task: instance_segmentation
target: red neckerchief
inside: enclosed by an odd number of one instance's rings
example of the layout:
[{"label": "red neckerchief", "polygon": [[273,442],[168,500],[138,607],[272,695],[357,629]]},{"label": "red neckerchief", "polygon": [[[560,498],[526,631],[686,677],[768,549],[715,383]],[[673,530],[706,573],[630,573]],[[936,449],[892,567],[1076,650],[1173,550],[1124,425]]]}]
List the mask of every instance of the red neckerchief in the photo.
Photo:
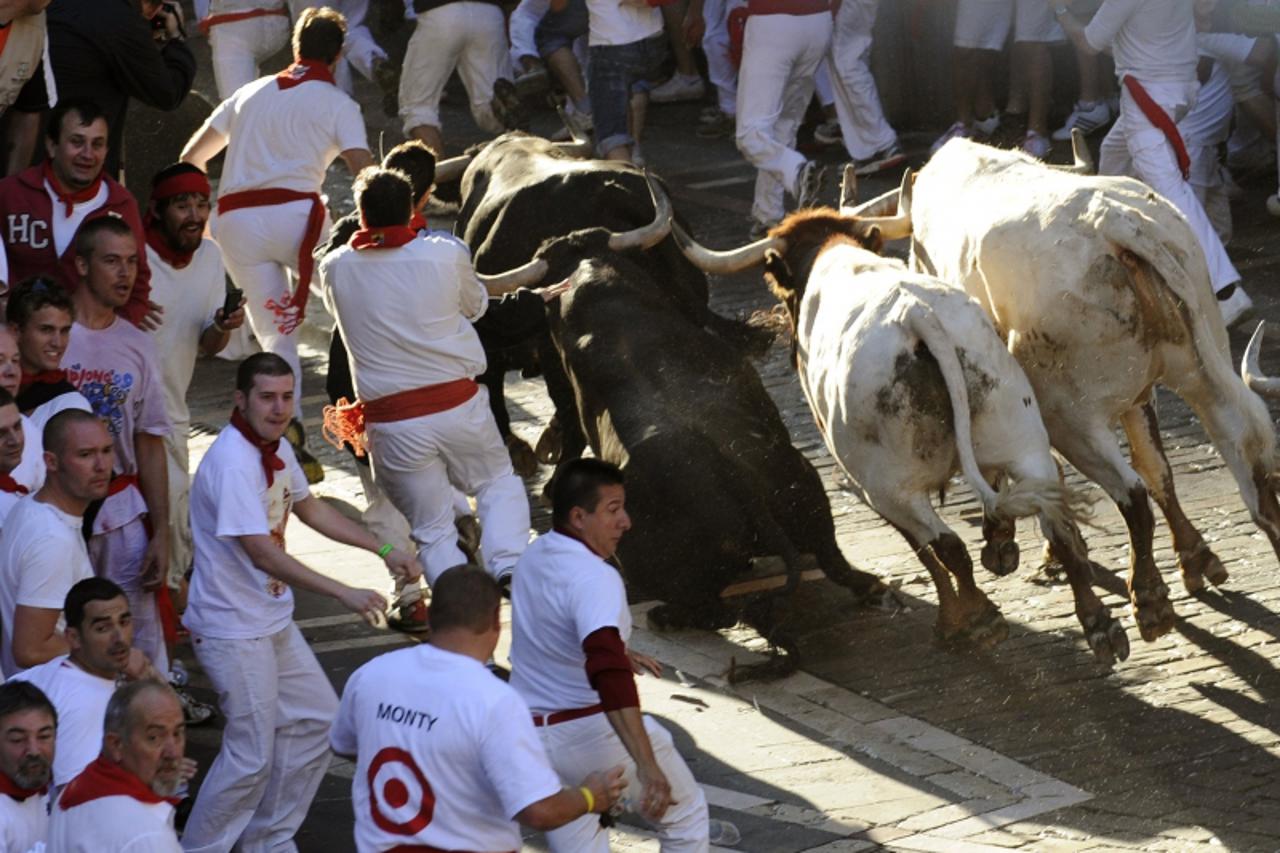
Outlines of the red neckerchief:
[{"label": "red neckerchief", "polygon": [[0,775],[0,794],[6,795],[19,802],[25,801],[29,797],[46,793],[48,789],[47,785],[38,788],[30,789],[25,789],[20,787],[12,780],[1,772]]},{"label": "red neckerchief", "polygon": [[147,245],[153,249],[165,262],[175,269],[182,269],[189,265],[194,254],[194,249],[190,252],[180,252],[171,247],[157,221],[148,213],[144,220],[144,225]]},{"label": "red neckerchief", "polygon": [[259,436],[239,410],[234,408],[230,420],[231,426],[235,427],[247,441],[260,451],[262,459],[262,464],[268,487],[273,486],[275,472],[284,470],[286,466],[284,461],[277,455],[280,439],[271,442],[267,442]]},{"label": "red neckerchief", "polygon": [[311,80],[316,80],[335,84],[334,77],[326,64],[316,60],[308,60],[304,59],[297,61],[276,75],[277,84],[282,91]]},{"label": "red neckerchief", "polygon": [[428,230],[428,224],[425,218],[419,210],[415,209],[410,220],[408,227],[416,233],[424,232]]},{"label": "red neckerchief", "polygon": [[20,495],[25,495],[29,494],[29,489],[16,481],[9,473],[0,473],[0,492]]},{"label": "red neckerchief", "polygon": [[68,382],[66,370],[60,369],[41,372],[36,374],[29,374],[23,373],[20,382],[19,393],[33,385],[38,384],[54,384]]},{"label": "red neckerchief", "polygon": [[177,798],[163,797],[157,794],[137,776],[118,765],[112,763],[99,756],[66,786],[58,800],[59,809],[67,810],[97,799],[113,796],[127,796],[147,804],[166,802],[175,806],[181,801]]},{"label": "red neckerchief", "polygon": [[42,165],[42,172],[44,180],[65,207],[65,216],[70,217],[76,204],[92,200],[98,193],[102,185],[103,177],[101,171],[91,185],[83,190],[67,192],[62,189],[51,168],[51,162],[47,158]]},{"label": "red neckerchief", "polygon": [[608,559],[594,550],[595,549],[575,533],[567,529],[557,526],[553,527],[554,532],[577,541],[589,550],[593,554],[603,560]]},{"label": "red neckerchief", "polygon": [[353,234],[350,244],[356,250],[396,248],[407,244],[417,238],[417,231],[410,226],[389,226],[373,228],[362,228]]}]

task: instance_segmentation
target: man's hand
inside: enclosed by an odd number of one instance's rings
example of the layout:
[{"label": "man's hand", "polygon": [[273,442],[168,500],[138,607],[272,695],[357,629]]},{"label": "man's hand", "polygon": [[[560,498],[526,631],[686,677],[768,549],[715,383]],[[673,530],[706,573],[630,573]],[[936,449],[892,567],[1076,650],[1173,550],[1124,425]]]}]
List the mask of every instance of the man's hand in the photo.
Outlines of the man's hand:
[{"label": "man's hand", "polygon": [[550,302],[564,293],[568,292],[573,285],[569,277],[555,284],[550,285],[534,290],[543,298],[544,302]]},{"label": "man's hand", "polygon": [[637,765],[637,778],[642,786],[641,802],[637,806],[641,815],[646,818],[655,821],[661,818],[674,802],[671,798],[669,781],[655,763],[652,767],[648,768]]},{"label": "man's hand", "polygon": [[384,562],[394,579],[407,583],[416,582],[422,575],[421,566],[415,558],[397,549],[394,549],[386,555]]},{"label": "man's hand", "polygon": [[161,681],[167,683],[167,679],[161,676],[145,653],[133,646],[130,651],[129,659],[122,673],[127,680],[134,681],[147,679]]},{"label": "man's hand", "polygon": [[244,307],[245,301],[242,297],[239,307],[228,315],[224,316],[221,307],[215,313],[214,322],[225,331],[229,332],[237,329],[241,327],[245,321],[246,317],[246,313]]},{"label": "man's hand", "polygon": [[593,811],[599,813],[606,813],[614,806],[625,790],[627,784],[623,774],[624,768],[620,765],[614,767],[609,770],[593,772],[583,780],[582,785],[592,791],[595,807]]},{"label": "man's hand", "polygon": [[138,327],[144,331],[155,331],[161,326],[164,308],[156,302],[148,300],[146,313],[138,324]]},{"label": "man's hand", "polygon": [[152,591],[158,588],[166,580],[169,557],[169,549],[166,536],[153,535],[144,554],[142,564],[142,585],[144,590]]},{"label": "man's hand", "polygon": [[344,587],[342,592],[337,596],[337,600],[346,608],[360,615],[373,627],[377,627],[387,611],[388,605],[385,597],[375,590]]},{"label": "man's hand", "polygon": [[647,672],[656,677],[661,678],[663,665],[655,658],[627,649],[627,655],[631,664],[633,672],[638,675]]},{"label": "man's hand", "polygon": [[155,0],[141,0],[141,13],[151,21],[153,29],[153,37],[157,43],[162,44],[169,41],[185,37],[182,9],[175,2],[155,2]]},{"label": "man's hand", "polygon": [[195,759],[184,756],[180,761],[180,765],[179,778],[184,782],[189,782],[198,774],[198,765]]}]

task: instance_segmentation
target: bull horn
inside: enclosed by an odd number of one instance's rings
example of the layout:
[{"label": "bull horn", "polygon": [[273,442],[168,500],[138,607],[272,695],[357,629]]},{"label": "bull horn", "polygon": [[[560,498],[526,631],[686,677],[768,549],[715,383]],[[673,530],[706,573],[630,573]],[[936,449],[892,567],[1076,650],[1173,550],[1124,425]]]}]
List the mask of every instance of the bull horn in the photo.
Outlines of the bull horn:
[{"label": "bull horn", "polygon": [[841,210],[855,206],[858,188],[857,183],[856,169],[854,163],[849,163],[844,166],[842,176],[839,206]]},{"label": "bull horn", "polygon": [[1095,171],[1095,165],[1084,134],[1077,128],[1072,128],[1072,150],[1074,163],[1070,166],[1056,165],[1048,166],[1053,170],[1082,175],[1092,175]]},{"label": "bull horn", "polygon": [[846,216],[877,216],[890,215],[896,211],[901,190],[895,189],[856,206],[846,206],[842,199],[840,212]]},{"label": "bull horn", "polygon": [[435,183],[448,183],[460,179],[473,158],[472,155],[464,155],[437,162],[435,172]]},{"label": "bull horn", "polygon": [[901,186],[897,193],[897,210],[895,215],[861,216],[861,221],[866,224],[877,226],[885,240],[906,239],[912,235],[911,202],[913,187],[913,172],[908,168],[904,173]]},{"label": "bull horn", "polygon": [[774,237],[767,237],[733,250],[719,251],[709,249],[699,244],[682,229],[678,223],[672,223],[672,234],[685,257],[698,268],[707,273],[719,275],[729,275],[762,263],[767,252],[772,250],[782,254],[786,252],[787,246],[785,239]]},{"label": "bull horn", "polygon": [[549,266],[546,260],[534,259],[521,266],[505,272],[491,275],[485,275],[477,274],[477,277],[485,287],[490,297],[498,298],[521,287],[528,287],[538,284],[545,278]]},{"label": "bull horn", "polygon": [[655,212],[653,221],[649,224],[626,232],[615,232],[610,235],[608,245],[611,250],[619,252],[634,249],[644,250],[652,247],[664,240],[671,231],[672,221],[672,207],[669,199],[646,169],[644,176],[650,192]]},{"label": "bull horn", "polygon": [[556,111],[563,125],[570,135],[572,141],[566,142],[552,142],[553,147],[562,152],[581,159],[591,159],[593,152],[593,145],[590,139],[580,136],[575,130],[562,105],[557,104]]},{"label": "bull horn", "polygon": [[1260,361],[1261,346],[1264,334],[1265,322],[1260,322],[1254,332],[1247,346],[1241,362],[1241,377],[1250,390],[1263,397],[1280,397],[1280,379],[1268,377],[1261,372]]}]

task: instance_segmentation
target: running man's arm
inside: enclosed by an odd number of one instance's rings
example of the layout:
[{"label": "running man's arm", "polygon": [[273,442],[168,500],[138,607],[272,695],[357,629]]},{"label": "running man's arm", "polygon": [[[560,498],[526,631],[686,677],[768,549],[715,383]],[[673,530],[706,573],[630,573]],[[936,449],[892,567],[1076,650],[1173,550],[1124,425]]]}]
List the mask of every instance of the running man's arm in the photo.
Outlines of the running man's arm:
[{"label": "running man's arm", "polygon": [[[383,545],[363,526],[349,519],[333,507],[313,496],[309,496],[293,504],[292,511],[302,522],[331,540],[377,554]],[[417,562],[413,557],[393,547],[384,558],[388,569],[394,576],[408,580],[416,580],[421,571]]]}]

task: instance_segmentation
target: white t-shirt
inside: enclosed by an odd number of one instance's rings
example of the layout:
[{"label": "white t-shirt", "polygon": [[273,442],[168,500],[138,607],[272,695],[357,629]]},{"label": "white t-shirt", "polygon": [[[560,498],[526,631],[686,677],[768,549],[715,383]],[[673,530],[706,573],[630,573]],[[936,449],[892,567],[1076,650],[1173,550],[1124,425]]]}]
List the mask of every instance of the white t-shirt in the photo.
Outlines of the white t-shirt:
[{"label": "white t-shirt", "polygon": [[24,447],[20,462],[11,473],[14,480],[27,488],[32,495],[42,486],[45,478],[45,465],[43,457],[43,429],[37,429],[33,420],[25,415],[21,415],[24,439]]},{"label": "white t-shirt", "polygon": [[193,573],[183,622],[194,634],[223,639],[248,639],[268,636],[286,628],[294,615],[291,587],[256,567],[236,537],[251,535],[270,535],[283,550],[284,534],[292,504],[310,496],[306,478],[287,441],[280,440],[278,454],[287,467],[275,473],[272,486],[268,488],[260,453],[235,427],[227,426],[216,438],[196,470],[190,497],[190,515],[194,550]]},{"label": "white t-shirt", "polygon": [[591,47],[626,45],[646,39],[663,32],[663,17],[658,7],[640,7],[622,3],[618,0],[587,0],[589,23],[588,43]]},{"label": "white t-shirt", "polygon": [[1191,0],[1105,0],[1085,29],[1085,37],[1093,49],[1101,51],[1110,47],[1114,59],[1117,78],[1131,75],[1141,82],[1195,82],[1197,62],[1196,32]]},{"label": "white t-shirt", "polygon": [[426,845],[444,850],[515,851],[523,845],[514,816],[531,804],[557,793],[562,788],[533,727],[529,710],[517,693],[474,659],[425,644],[384,654],[363,665],[348,679],[330,736],[335,752],[358,757],[352,786],[356,846],[360,852],[385,850],[394,845]]},{"label": "white t-shirt", "polygon": [[5,794],[0,794],[0,853],[45,853],[49,832],[49,795],[33,795],[20,802]]},{"label": "white t-shirt", "polygon": [[98,798],[66,810],[56,804],[52,811],[49,849],[58,853],[183,853],[173,824],[174,808],[167,802],[145,803],[128,796],[117,795]]},{"label": "white t-shirt", "polygon": [[106,204],[109,194],[109,188],[105,180],[100,185],[98,191],[92,199],[73,204],[70,216],[66,216],[66,206],[57,196],[47,179],[43,183],[44,188],[52,203],[51,223],[55,250],[58,257],[62,256],[73,240],[80,226],[90,214],[100,209]]},{"label": "white t-shirt", "polygon": [[229,138],[219,192],[223,195],[250,189],[288,189],[303,192],[320,192],[327,166],[344,150],[368,148],[367,136],[359,105],[338,87],[322,81],[309,81],[281,90],[274,76],[267,76],[244,85],[221,103],[204,123]]},{"label": "white t-shirt", "polygon": [[524,551],[513,572],[513,621],[510,659],[513,665],[510,683],[535,712],[543,713],[588,707],[600,703],[600,696],[590,684],[585,671],[586,655],[581,646],[586,637],[602,628],[617,627],[625,644],[633,627],[623,582],[617,571],[577,540],[553,531],[538,538]]},{"label": "white t-shirt", "polygon": [[202,333],[212,325],[216,311],[224,304],[226,293],[226,274],[220,250],[213,240],[204,238],[187,266],[176,270],[148,245],[147,251],[151,274],[151,300],[164,307],[163,323],[151,333],[156,351],[163,354],[160,370],[168,419],[176,427],[189,423],[190,417],[186,396],[193,374]]},{"label": "white t-shirt", "polygon": [[89,402],[94,413],[104,420],[115,443],[116,474],[137,474],[137,462],[134,438],[136,432],[165,437],[171,430],[159,373],[159,360],[153,339],[146,333],[117,316],[109,327],[97,331],[73,322],[68,346],[62,361],[69,380]]},{"label": "white t-shirt", "polygon": [[3,649],[0,655],[0,667],[7,678],[21,671],[14,661],[12,650],[14,614],[18,605],[61,611],[68,591],[75,583],[94,575],[81,531],[83,518],[67,514],[50,504],[30,498],[18,501],[0,528],[0,627],[3,631]]},{"label": "white t-shirt", "polygon": [[102,748],[105,711],[116,686],[114,680],[99,677],[83,670],[64,655],[18,674],[14,680],[26,680],[40,688],[52,702],[58,714],[56,746],[53,774],[55,787],[65,786],[97,758]]},{"label": "white t-shirt", "polygon": [[402,391],[478,375],[486,368],[484,351],[472,323],[483,314],[489,300],[485,288],[476,277],[467,246],[451,236],[435,232],[397,248],[356,250],[347,245],[326,256],[319,268],[325,304],[335,317],[351,360],[355,390],[361,400],[373,400]]}]

